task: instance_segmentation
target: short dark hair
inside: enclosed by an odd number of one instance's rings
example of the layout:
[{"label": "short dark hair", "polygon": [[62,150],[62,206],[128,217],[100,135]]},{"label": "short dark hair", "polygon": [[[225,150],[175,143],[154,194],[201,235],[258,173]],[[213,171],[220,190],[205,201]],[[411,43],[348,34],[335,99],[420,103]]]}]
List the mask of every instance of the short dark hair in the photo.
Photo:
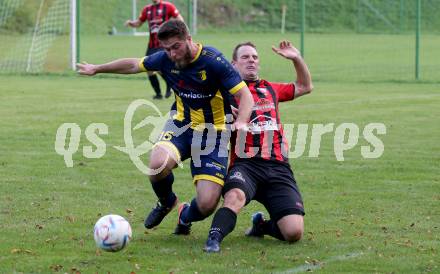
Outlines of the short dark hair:
[{"label": "short dark hair", "polygon": [[175,19],[171,19],[162,24],[159,29],[158,34],[158,39],[161,40],[166,40],[172,37],[177,37],[182,40],[187,38],[189,36],[189,32],[188,28],[184,22],[180,20]]},{"label": "short dark hair", "polygon": [[252,42],[248,41],[249,42],[244,42],[237,45],[236,46],[233,51],[232,60],[236,61],[238,56],[237,57],[237,53],[240,47],[245,46],[249,46],[255,49],[255,50],[257,49],[255,45]]}]

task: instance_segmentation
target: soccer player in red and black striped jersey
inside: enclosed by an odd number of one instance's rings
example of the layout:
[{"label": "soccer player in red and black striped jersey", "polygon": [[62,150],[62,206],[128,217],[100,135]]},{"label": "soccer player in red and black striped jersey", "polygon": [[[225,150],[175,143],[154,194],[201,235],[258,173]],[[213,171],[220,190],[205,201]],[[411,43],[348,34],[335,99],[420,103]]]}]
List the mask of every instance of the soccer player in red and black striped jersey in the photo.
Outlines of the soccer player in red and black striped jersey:
[{"label": "soccer player in red and black striped jersey", "polygon": [[298,50],[287,41],[282,41],[278,47],[272,47],[273,51],[288,60],[292,60],[296,73],[296,83],[274,83],[259,78],[259,60],[256,48],[253,44],[249,42],[238,44],[234,50],[232,63],[248,86],[253,96],[254,104],[247,132],[243,133],[231,138],[232,149],[231,162],[223,190],[224,201],[223,206],[215,214],[204,250],[208,252],[220,252],[220,242],[234,229],[239,211],[252,200],[256,200],[264,205],[270,216],[270,220],[265,220],[262,213],[258,212],[253,215],[251,228],[246,232],[247,236],[261,237],[265,235],[269,235],[281,240],[291,242],[298,241],[302,236],[304,227],[303,223],[304,209],[300,192],[289,164],[287,155],[289,151],[280,120],[278,106],[279,102],[291,101],[303,95],[310,93],[313,87],[309,70]]},{"label": "soccer player in red and black striped jersey", "polygon": [[[157,35],[160,25],[172,18],[175,18],[179,20],[184,21],[178,10],[173,4],[165,1],[159,0],[152,0],[153,3],[145,6],[142,10],[140,15],[138,19],[134,20],[130,20],[126,21],[125,25],[130,27],[137,28],[141,26],[146,22],[148,22],[149,30],[149,41],[146,53],[146,57],[147,56],[151,55],[161,50],[162,50]],[[162,95],[158,78],[154,72],[148,72],[149,79],[152,86],[156,94],[153,98],[156,99],[162,99]],[[167,82],[165,97],[167,98],[171,96],[171,92],[170,87]]]}]

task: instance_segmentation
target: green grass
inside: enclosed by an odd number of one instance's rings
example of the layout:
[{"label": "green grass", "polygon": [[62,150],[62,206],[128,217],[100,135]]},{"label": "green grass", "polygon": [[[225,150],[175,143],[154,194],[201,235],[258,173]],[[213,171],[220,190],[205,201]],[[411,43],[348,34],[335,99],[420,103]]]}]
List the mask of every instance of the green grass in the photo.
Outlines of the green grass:
[{"label": "green grass", "polygon": [[[254,211],[264,209],[254,201],[239,215],[236,230],[224,240],[221,254],[206,254],[202,251],[211,218],[193,225],[193,233],[187,237],[171,236],[176,220],[176,210],[155,230],[144,232],[143,219],[156,200],[146,177],[137,170],[127,156],[112,147],[123,146],[123,118],[128,105],[135,99],[152,97],[152,93],[143,76],[87,78],[68,75],[0,75],[0,256],[0,273],[76,272],[89,273],[148,273],[277,273],[313,270],[322,273],[412,273],[439,272],[439,259],[440,145],[438,71],[427,72],[423,82],[413,82],[411,70],[398,74],[393,73],[392,63],[399,68],[399,53],[385,52],[379,56],[361,56],[346,51],[344,44],[337,46],[336,42],[347,36],[316,36],[310,38],[306,55],[316,80],[314,93],[291,103],[280,104],[284,123],[328,124],[356,123],[362,131],[366,124],[373,122],[385,123],[387,134],[379,136],[385,146],[384,154],[379,159],[363,159],[360,150],[367,142],[361,137],[358,145],[344,154],[346,161],[338,162],[334,156],[333,134],[323,135],[319,158],[307,158],[309,145],[301,158],[291,160],[304,199],[306,210],[304,239],[292,246],[267,237],[261,240],[246,239],[243,234]],[[291,80],[291,65],[272,54],[269,47],[281,35],[257,36],[206,34],[195,39],[217,46],[228,54],[237,41],[256,40],[263,64],[262,77],[279,81]],[[133,228],[133,240],[125,251],[117,253],[96,252],[92,234],[93,226],[99,216],[110,213],[126,216]],[[143,38],[113,37],[85,37],[84,61],[101,62],[123,56],[138,56],[144,52]],[[82,131],[80,148],[74,157],[74,168],[66,168],[62,157],[55,152],[54,145],[57,128],[65,122],[77,123]],[[91,144],[84,135],[85,128],[94,121],[108,124],[110,134],[101,136],[107,145],[106,155],[99,159],[87,159],[82,154],[82,146]],[[194,194],[188,163],[176,171],[175,191],[183,202],[190,200]],[[400,36],[360,36],[359,52],[366,50],[360,46],[369,41],[376,46],[411,38]],[[388,68],[373,64],[391,54],[397,56]],[[134,133],[135,143],[139,144],[147,138],[148,129]],[[167,112],[172,100],[164,100],[156,103],[163,113]],[[138,122],[150,112],[141,109],[134,118]],[[369,70],[365,77],[357,74],[365,68]],[[431,56],[428,61],[434,66],[436,59]],[[431,43],[439,39],[433,36]],[[311,132],[309,127],[308,144]]]},{"label": "green grass", "polygon": [[[415,38],[411,35],[386,35],[326,34],[307,34],[305,45],[305,57],[314,75],[314,80],[354,82],[363,81],[367,82],[388,81],[394,81],[407,82],[415,79]],[[257,45],[262,63],[262,76],[271,78],[278,81],[283,81],[291,77],[291,64],[275,57],[271,49],[271,45],[275,45],[282,39],[289,39],[299,47],[299,34],[293,33],[285,35],[269,33],[265,34],[251,34],[235,33],[231,34],[217,33],[203,33],[193,39],[197,41],[201,41],[205,44],[215,46],[225,53],[227,58],[231,58],[232,49],[239,42],[251,40]],[[145,37],[109,36],[84,36],[82,40],[81,59],[91,62],[105,62],[123,56],[137,57],[144,54],[147,41]],[[440,65],[436,58],[438,54],[436,45],[440,44],[440,36],[432,35],[424,35],[421,40],[420,57],[420,70],[421,80],[439,83],[440,77]],[[108,44],[112,44],[112,51],[108,49]]]},{"label": "green grass", "polygon": [[[415,76],[415,63],[414,38],[409,35],[364,35],[342,34],[309,34],[305,46],[305,55],[316,80],[335,81],[364,81],[368,82],[385,81],[412,81]],[[299,35],[293,33],[286,36],[279,34],[266,34],[262,35],[248,34],[213,34],[205,33],[195,37],[195,41],[201,41],[207,45],[214,45],[224,52],[227,57],[231,58],[232,49],[238,42],[252,40],[258,47],[262,62],[262,75],[274,78],[279,81],[283,81],[291,75],[290,69],[291,65],[287,62],[281,62],[274,55],[270,48],[282,39],[289,39],[299,47]],[[98,36],[87,36],[83,38],[81,59],[93,62],[103,62],[123,56],[141,56],[145,52],[146,39],[142,37],[120,37]],[[435,45],[440,44],[440,36],[427,35],[422,37],[420,63],[421,79],[427,81],[438,82],[440,78],[440,68],[436,58]],[[112,45],[112,51],[108,52],[108,44]]]},{"label": "green grass", "polygon": [[[374,82],[381,81],[408,82],[415,80],[415,39],[413,35],[392,35],[370,34],[359,35],[355,34],[339,33],[341,34],[307,34],[305,42],[305,57],[313,73],[315,81]],[[209,33],[203,32],[193,38],[197,41],[201,41],[205,44],[215,46],[225,53],[226,57],[230,59],[233,47],[239,42],[251,40],[257,45],[262,61],[262,76],[268,76],[277,81],[282,81],[291,77],[291,64],[287,62],[281,62],[274,55],[270,47],[286,37],[299,47],[300,43],[298,32],[285,35],[270,33],[259,34],[233,33]],[[147,37],[97,35],[81,35],[80,61],[97,62],[105,62],[122,57],[139,57],[144,55],[148,41]],[[440,64],[438,60],[437,46],[440,42],[440,35],[423,34],[421,38],[420,55],[420,79],[426,82],[439,83],[440,75]],[[68,38],[63,36],[55,40],[48,52],[47,62],[44,67],[45,72],[65,72],[69,67]],[[28,49],[31,41],[29,36],[26,44],[21,36],[1,35],[0,53],[0,64],[13,56],[17,59],[27,64]],[[19,44],[24,48],[21,53]]]}]

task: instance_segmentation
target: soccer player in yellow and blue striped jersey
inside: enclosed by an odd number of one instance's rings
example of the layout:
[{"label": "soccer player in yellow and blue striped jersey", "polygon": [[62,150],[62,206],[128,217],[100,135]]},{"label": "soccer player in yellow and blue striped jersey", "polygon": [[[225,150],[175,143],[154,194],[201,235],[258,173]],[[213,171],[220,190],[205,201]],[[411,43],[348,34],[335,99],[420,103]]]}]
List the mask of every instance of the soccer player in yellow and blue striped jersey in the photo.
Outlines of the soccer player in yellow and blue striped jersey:
[{"label": "soccer player in yellow and blue striped jersey", "polygon": [[[172,189],[174,178],[172,171],[180,161],[191,158],[191,170],[197,193],[191,204],[184,203],[179,206],[179,220],[174,234],[189,234],[192,222],[203,220],[215,210],[219,201],[226,174],[228,161],[227,144],[222,138],[222,132],[226,127],[226,115],[231,113],[229,96],[232,94],[240,103],[238,115],[231,127],[237,130],[245,129],[253,104],[253,100],[249,90],[236,71],[218,50],[194,42],[189,34],[187,27],[182,21],[170,20],[159,27],[158,38],[164,51],[140,59],[134,58],[120,59],[103,65],[78,64],[79,73],[85,75],[94,75],[98,73],[119,73],[123,74],[138,73],[148,71],[159,71],[175,92],[175,102],[172,107],[173,115],[164,128],[150,155],[150,169],[158,171],[156,175],[150,175],[150,179],[153,189],[159,200],[156,207],[149,213],[144,224],[146,228],[152,228],[158,225],[163,219],[177,204],[178,200]],[[211,130],[206,131],[207,127],[214,130],[214,135]]]}]

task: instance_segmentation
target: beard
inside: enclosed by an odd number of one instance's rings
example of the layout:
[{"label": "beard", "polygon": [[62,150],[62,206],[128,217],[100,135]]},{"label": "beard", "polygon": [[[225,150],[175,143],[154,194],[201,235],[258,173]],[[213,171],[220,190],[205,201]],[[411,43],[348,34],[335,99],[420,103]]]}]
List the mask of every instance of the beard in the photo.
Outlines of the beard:
[{"label": "beard", "polygon": [[178,60],[175,61],[176,68],[181,69],[182,69],[188,66],[192,60],[191,51],[190,47],[187,43],[186,46],[186,51],[182,59]]}]

